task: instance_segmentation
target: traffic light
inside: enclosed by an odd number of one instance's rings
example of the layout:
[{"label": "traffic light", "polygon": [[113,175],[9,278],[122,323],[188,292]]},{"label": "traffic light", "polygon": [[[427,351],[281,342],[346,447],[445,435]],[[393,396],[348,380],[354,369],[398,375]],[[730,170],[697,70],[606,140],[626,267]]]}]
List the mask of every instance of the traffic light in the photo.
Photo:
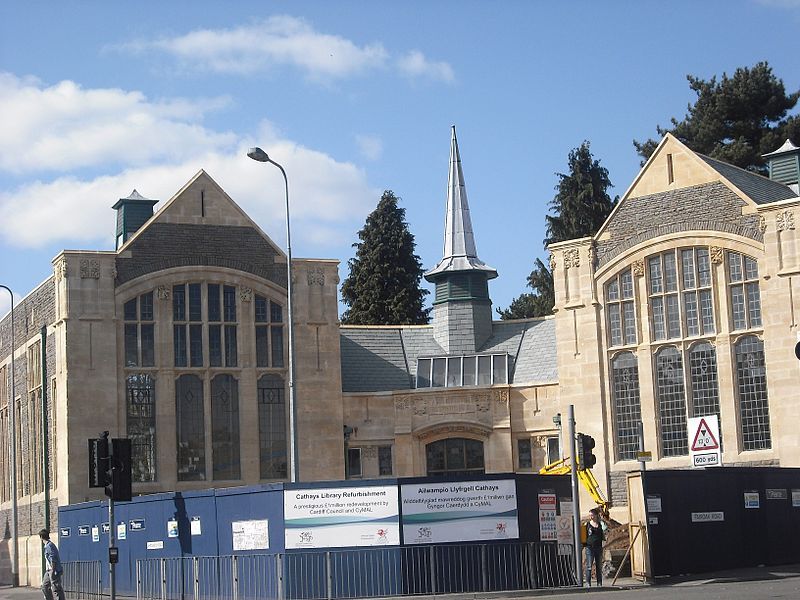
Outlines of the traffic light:
[{"label": "traffic light", "polygon": [[105,477],[105,494],[114,501],[130,501],[132,497],[131,452],[131,441],[128,439],[121,439],[115,438],[111,440],[110,448],[111,452],[106,466]]},{"label": "traffic light", "polygon": [[595,446],[595,442],[594,438],[586,434],[578,433],[577,438],[578,468],[581,469],[591,468],[596,464],[597,460],[593,452]]},{"label": "traffic light", "polygon": [[105,487],[109,483],[107,479],[107,461],[109,452],[108,431],[102,433],[100,438],[89,439],[89,488],[100,488]]}]

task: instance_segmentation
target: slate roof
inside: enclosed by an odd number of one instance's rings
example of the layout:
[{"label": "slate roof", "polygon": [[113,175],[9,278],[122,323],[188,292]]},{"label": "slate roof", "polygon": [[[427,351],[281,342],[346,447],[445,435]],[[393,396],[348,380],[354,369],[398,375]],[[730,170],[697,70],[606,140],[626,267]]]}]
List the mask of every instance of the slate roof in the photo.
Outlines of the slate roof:
[{"label": "slate roof", "polygon": [[[340,331],[342,378],[342,388],[344,392],[370,392],[413,389],[415,384],[417,357],[446,356],[445,352],[434,340],[433,326],[395,327],[355,327],[341,326]],[[555,323],[553,319],[534,319],[517,321],[503,321],[493,323],[493,333],[478,353],[498,353],[507,352],[510,356],[510,383],[554,383],[558,381],[556,355]]]},{"label": "slate roof", "polygon": [[721,175],[734,185],[751,199],[758,204],[764,204],[797,197],[796,193],[789,187],[781,183],[773,181],[768,178],[720,161],[698,153],[698,156]]}]

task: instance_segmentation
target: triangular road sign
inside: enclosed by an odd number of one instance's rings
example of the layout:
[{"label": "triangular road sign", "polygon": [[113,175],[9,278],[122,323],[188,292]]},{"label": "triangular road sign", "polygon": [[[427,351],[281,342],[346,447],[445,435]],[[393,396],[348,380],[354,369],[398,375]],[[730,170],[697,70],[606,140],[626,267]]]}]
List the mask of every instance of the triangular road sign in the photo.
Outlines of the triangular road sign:
[{"label": "triangular road sign", "polygon": [[714,450],[719,449],[719,444],[711,430],[704,419],[701,418],[691,448],[692,451]]}]

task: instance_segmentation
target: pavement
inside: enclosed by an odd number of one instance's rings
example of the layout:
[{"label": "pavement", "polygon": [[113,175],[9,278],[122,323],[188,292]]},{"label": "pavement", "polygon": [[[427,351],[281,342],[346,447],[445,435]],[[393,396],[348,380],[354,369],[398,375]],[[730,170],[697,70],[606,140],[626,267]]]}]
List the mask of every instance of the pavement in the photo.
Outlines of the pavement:
[{"label": "pavement", "polygon": [[[680,590],[714,584],[732,584],[748,582],[770,582],[794,579],[800,579],[800,564],[766,567],[759,567],[671,577],[657,580],[654,585],[631,578],[619,578],[613,587],[609,579],[603,587],[579,588],[575,587],[567,588],[513,591],[505,592],[483,592],[463,594],[451,594],[446,596],[446,600],[498,600],[506,598],[522,599],[543,596],[556,596],[590,592],[615,592],[635,590],[677,588],[672,591],[675,597],[679,598],[683,596]],[[21,587],[15,588],[5,585],[0,585],[0,600],[42,600],[42,594],[38,587]],[[444,596],[416,596],[413,600],[444,600]]]}]

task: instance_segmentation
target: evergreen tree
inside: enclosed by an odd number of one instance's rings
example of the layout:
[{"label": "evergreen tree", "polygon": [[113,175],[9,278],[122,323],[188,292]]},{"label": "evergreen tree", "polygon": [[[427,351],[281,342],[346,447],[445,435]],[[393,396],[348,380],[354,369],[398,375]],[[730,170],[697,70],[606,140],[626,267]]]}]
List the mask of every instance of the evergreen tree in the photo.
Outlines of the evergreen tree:
[{"label": "evergreen tree", "polygon": [[[609,196],[607,189],[613,187],[606,168],[601,166],[600,161],[593,158],[588,140],[570,152],[568,158],[568,173],[555,173],[559,179],[556,196],[548,203],[553,215],[546,215],[546,236],[543,242],[545,247],[552,243],[594,235],[613,209],[616,201]],[[541,260],[537,259],[533,270],[528,278],[528,285],[534,292],[523,294],[513,300],[509,308],[497,311],[502,319],[528,318],[551,314],[555,299],[552,273]]]},{"label": "evergreen tree", "polygon": [[[694,105],[688,104],[688,111],[683,120],[671,119],[671,128],[656,127],[660,138],[669,132],[693,150],[743,168],[763,173],[765,169],[761,155],[776,150],[788,137],[800,142],[800,116],[787,116],[800,99],[800,91],[787,95],[783,81],[775,76],[767,62],[759,62],[753,68],[741,67],[730,77],[723,73],[721,81],[713,77],[708,81],[687,74],[690,89],[697,95]],[[657,146],[658,140],[649,139],[643,142],[632,142],[645,163]]]},{"label": "evergreen tree", "polygon": [[383,194],[375,210],[367,217],[365,225],[358,233],[359,241],[353,245],[357,255],[348,261],[349,273],[341,288],[343,303],[349,307],[342,315],[342,323],[362,325],[427,324],[429,309],[423,308],[424,298],[429,292],[419,286],[423,273],[421,259],[414,252],[416,244],[405,220],[405,209],[398,207],[398,198],[388,189]]}]

